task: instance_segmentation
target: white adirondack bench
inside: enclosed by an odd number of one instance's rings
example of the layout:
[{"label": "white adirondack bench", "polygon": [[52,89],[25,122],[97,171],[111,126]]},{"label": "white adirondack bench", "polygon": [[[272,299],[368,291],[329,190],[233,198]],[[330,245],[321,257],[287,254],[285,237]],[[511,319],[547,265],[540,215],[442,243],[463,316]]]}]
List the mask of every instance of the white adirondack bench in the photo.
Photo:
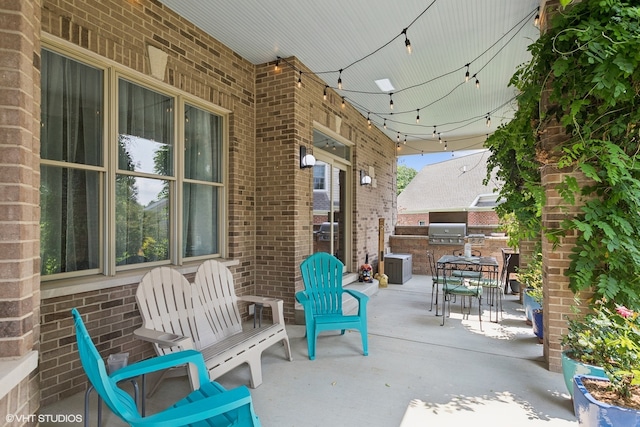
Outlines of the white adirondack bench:
[{"label": "white adirondack bench", "polygon": [[[189,283],[183,275],[170,267],[159,267],[152,270],[143,277],[136,292],[136,298],[143,321],[143,326],[133,332],[135,336],[152,343],[158,355],[186,349],[195,349],[203,353],[211,381],[245,362],[249,365],[251,378],[250,385],[253,389],[262,383],[261,354],[267,348],[279,342],[284,343],[285,357],[291,361],[292,357],[288,336],[285,329],[282,300],[255,296],[236,297],[231,271],[217,260],[208,260],[198,267],[194,284]],[[243,330],[237,301],[245,301],[271,307],[273,323]],[[176,372],[165,372],[152,388],[151,395],[163,379]],[[190,375],[192,387],[197,386],[194,382],[194,376]],[[180,375],[186,373],[184,369],[176,373]]]}]

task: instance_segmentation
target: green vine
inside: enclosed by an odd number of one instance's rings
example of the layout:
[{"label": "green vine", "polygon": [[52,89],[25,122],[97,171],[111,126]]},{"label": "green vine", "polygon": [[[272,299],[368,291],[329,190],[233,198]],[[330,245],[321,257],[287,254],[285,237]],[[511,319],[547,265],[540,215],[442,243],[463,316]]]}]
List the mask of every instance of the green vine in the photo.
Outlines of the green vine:
[{"label": "green vine", "polygon": [[[604,297],[635,308],[640,307],[640,137],[638,125],[640,118],[640,7],[621,0],[583,0],[558,11],[552,16],[546,32],[530,48],[533,60],[516,71],[511,82],[519,91],[517,111],[512,121],[498,129],[487,141],[491,154],[488,166],[499,169],[499,177],[506,183],[500,193],[505,202],[498,210],[500,216],[512,211],[519,222],[522,236],[542,232],[554,243],[559,236],[576,236],[569,269],[570,287],[573,291],[593,290],[595,300]],[[580,214],[564,221],[559,230],[541,230],[541,210],[545,202],[539,172],[541,166],[549,163],[580,172],[588,179],[585,184],[570,174],[557,188],[566,204],[580,206]],[[567,137],[546,146],[540,133],[553,129],[553,125],[561,125]]]}]

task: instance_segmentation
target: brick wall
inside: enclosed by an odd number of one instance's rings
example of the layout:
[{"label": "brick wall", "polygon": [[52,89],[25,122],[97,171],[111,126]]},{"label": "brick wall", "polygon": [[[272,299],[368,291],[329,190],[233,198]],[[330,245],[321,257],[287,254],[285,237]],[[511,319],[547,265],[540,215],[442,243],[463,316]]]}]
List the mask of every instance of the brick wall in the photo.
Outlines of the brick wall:
[{"label": "brick wall", "polygon": [[[299,145],[312,146],[313,122],[334,130],[337,115],[343,120],[339,135],[354,142],[352,163],[354,254],[351,264],[358,265],[364,262],[365,252],[376,254],[378,218],[385,218],[385,235],[390,235],[395,221],[395,144],[376,129],[368,129],[365,117],[351,107],[340,108],[340,99],[334,92],[326,102],[322,97],[324,86],[305,78],[301,90],[296,87],[297,74],[284,66],[279,73],[273,73],[273,63],[254,66],[158,2],[85,1],[43,0],[42,30],[54,45],[73,45],[145,75],[150,75],[146,46],[151,45],[169,54],[164,83],[229,110],[229,143],[228,258],[240,261],[232,270],[238,294],[258,293],[284,299],[286,319],[294,319],[294,291],[303,287],[297,265],[312,252],[312,171],[299,169]],[[88,330],[104,357],[111,353],[129,352],[131,362],[154,354],[151,346],[134,340],[130,333],[142,323],[133,302],[137,281],[120,279],[118,285],[70,295],[51,291],[42,302],[42,352],[40,358],[43,404],[47,405],[84,389],[87,383],[75,352],[73,330],[69,310],[74,306],[86,317]],[[377,188],[361,187],[357,180],[359,169],[376,168]],[[290,58],[297,68],[305,69],[295,58]]]},{"label": "brick wall", "polygon": [[[494,226],[498,225],[499,221],[498,215],[493,211],[469,211],[467,215],[467,222],[469,226],[491,225]],[[400,213],[398,216],[398,225],[405,226],[417,226],[422,220],[426,226],[429,224],[429,213],[415,214],[406,214]]]},{"label": "brick wall", "polygon": [[[150,75],[146,45],[151,45],[170,54],[164,82],[201,99],[229,110],[229,142],[228,257],[240,261],[232,270],[239,295],[254,292],[255,216],[255,67],[223,45],[157,2],[124,2],[117,0],[81,1],[42,0],[42,31],[142,74]],[[134,303],[137,282],[96,291],[48,298],[42,301],[42,339],[40,360],[43,406],[62,399],[86,388],[86,381],[75,348],[70,308],[77,307],[86,320],[89,331],[103,357],[120,352],[129,352],[131,362],[154,354],[150,344],[144,344],[132,338],[132,331],[142,323]],[[43,289],[52,286],[45,283]]]},{"label": "brick wall", "polygon": [[[420,275],[430,275],[426,254],[427,250],[432,250],[436,259],[446,254],[452,254],[455,249],[462,249],[462,245],[430,245],[428,237],[419,235],[394,235],[389,238],[390,249],[392,253],[405,253],[412,254],[412,273]],[[506,241],[506,237],[486,237],[483,245],[472,245],[472,248],[481,251],[483,256],[492,256],[496,258],[499,264],[499,271],[501,270],[503,257],[501,249],[507,247]]]},{"label": "brick wall", "polygon": [[[3,365],[9,361],[23,361],[38,350],[40,325],[39,318],[39,176],[39,135],[40,103],[39,52],[40,3],[36,0],[7,0],[0,3],[0,157],[0,370],[8,369]],[[6,414],[27,415],[34,413],[38,408],[38,370],[29,372],[25,369],[18,373],[23,377],[12,384],[4,383],[0,385],[0,425],[6,425]]]}]

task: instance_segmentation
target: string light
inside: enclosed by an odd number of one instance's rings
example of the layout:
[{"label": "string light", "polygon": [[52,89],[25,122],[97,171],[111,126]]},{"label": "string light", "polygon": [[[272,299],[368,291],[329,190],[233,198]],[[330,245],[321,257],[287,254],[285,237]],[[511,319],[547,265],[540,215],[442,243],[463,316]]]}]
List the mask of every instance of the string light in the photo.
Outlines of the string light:
[{"label": "string light", "polygon": [[436,125],[434,125],[434,129],[433,131],[432,138],[435,138],[436,136]]},{"label": "string light", "polygon": [[403,28],[402,34],[404,34],[405,38],[405,44],[407,51],[408,55],[412,53],[412,49],[411,44],[407,36],[407,29],[409,28],[405,28],[404,30]]},{"label": "string light", "polygon": [[444,151],[447,151],[447,142],[445,141],[444,147]]},{"label": "string light", "polygon": [[386,118],[383,120],[383,128],[386,130],[387,129]]},{"label": "string light", "polygon": [[[524,28],[528,19],[535,13],[535,24],[539,24],[539,12],[540,8],[538,7],[535,11],[530,12],[511,29],[505,32],[503,36],[499,38],[496,42],[483,52],[482,54],[465,65],[465,82],[472,78],[475,80],[475,85],[478,89],[480,83],[476,73],[470,77],[470,64],[473,63],[490,49],[494,47],[498,42],[509,35],[515,29],[519,27],[518,33]],[[347,66],[335,71],[316,71],[315,74],[332,73],[339,72],[338,82],[340,87],[342,86],[341,72],[361,61],[366,59],[380,51],[381,49],[389,44],[399,36],[397,36],[386,44],[363,57],[355,61]],[[401,32],[400,36],[404,35],[405,37],[405,44],[408,50],[411,50],[408,35],[408,30],[422,15],[428,11],[435,1],[433,1],[416,19]],[[296,86],[301,87],[303,70],[298,70],[285,59],[278,56],[275,62],[275,69],[279,70],[281,60],[300,74]],[[327,101],[327,90],[330,86],[315,80],[313,74],[311,77],[305,76],[311,78],[313,82],[322,83],[324,86],[323,95],[323,99]],[[428,83],[435,79],[430,80],[407,88],[403,88],[395,92],[397,93],[403,91]],[[389,105],[392,111],[394,108],[394,102],[392,98],[393,93],[388,93],[390,97]],[[488,112],[486,116],[487,122],[487,126],[490,127],[491,123],[490,115]],[[342,97],[342,108],[346,108],[346,104],[345,97]],[[417,110],[416,123],[419,123],[419,113],[420,107]],[[501,49],[490,59],[494,59],[496,55],[502,51],[502,47]],[[436,125],[434,125],[434,138],[437,131]],[[356,91],[359,93],[368,94],[369,92]],[[386,118],[383,124],[386,130]],[[478,71],[481,71],[487,66],[485,65]],[[451,72],[444,74],[440,77],[453,73]],[[438,133],[440,142],[441,143],[440,133]],[[510,41],[516,36],[511,36]],[[399,113],[402,114],[407,113],[404,111]],[[371,92],[371,94],[376,94],[378,93]],[[394,115],[393,111],[389,114]],[[433,104],[428,104],[427,107]],[[359,109],[361,107],[355,107]]]},{"label": "string light", "polygon": [[539,12],[540,8],[538,5],[537,10],[537,12],[534,19],[534,26],[539,26],[540,17]]},{"label": "string light", "polygon": [[406,146],[407,140],[407,135],[405,135],[404,138],[403,144],[405,144]]},{"label": "string light", "polygon": [[439,132],[438,134],[438,140],[441,145],[442,143],[441,135]]},{"label": "string light", "polygon": [[341,69],[339,70],[338,85],[338,89],[341,90],[342,90],[342,83],[341,74],[343,70]]},{"label": "string light", "polygon": [[420,120],[420,113],[419,115],[420,109],[417,109],[416,124],[419,124]]},{"label": "string light", "polygon": [[400,133],[398,130],[397,135],[397,141],[399,144],[400,140]]},{"label": "string light", "polygon": [[371,128],[371,124],[370,113],[367,113],[367,121],[369,129]]},{"label": "string light", "polygon": [[276,60],[275,64],[274,71],[278,72],[279,70],[279,60],[280,62],[279,56]]}]

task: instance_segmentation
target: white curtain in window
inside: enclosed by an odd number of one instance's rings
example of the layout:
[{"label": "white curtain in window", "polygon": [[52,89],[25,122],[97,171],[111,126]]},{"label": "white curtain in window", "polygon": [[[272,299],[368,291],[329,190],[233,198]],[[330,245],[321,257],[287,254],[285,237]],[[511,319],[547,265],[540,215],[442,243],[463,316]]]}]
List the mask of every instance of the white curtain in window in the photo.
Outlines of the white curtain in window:
[{"label": "white curtain in window", "polygon": [[99,245],[100,173],[81,169],[83,165],[101,166],[103,162],[102,121],[103,91],[102,72],[44,49],[42,55],[41,85],[42,91],[41,114],[41,156],[43,160],[66,161],[69,167],[43,165],[41,169],[41,251],[43,275],[97,268],[99,267]]}]

